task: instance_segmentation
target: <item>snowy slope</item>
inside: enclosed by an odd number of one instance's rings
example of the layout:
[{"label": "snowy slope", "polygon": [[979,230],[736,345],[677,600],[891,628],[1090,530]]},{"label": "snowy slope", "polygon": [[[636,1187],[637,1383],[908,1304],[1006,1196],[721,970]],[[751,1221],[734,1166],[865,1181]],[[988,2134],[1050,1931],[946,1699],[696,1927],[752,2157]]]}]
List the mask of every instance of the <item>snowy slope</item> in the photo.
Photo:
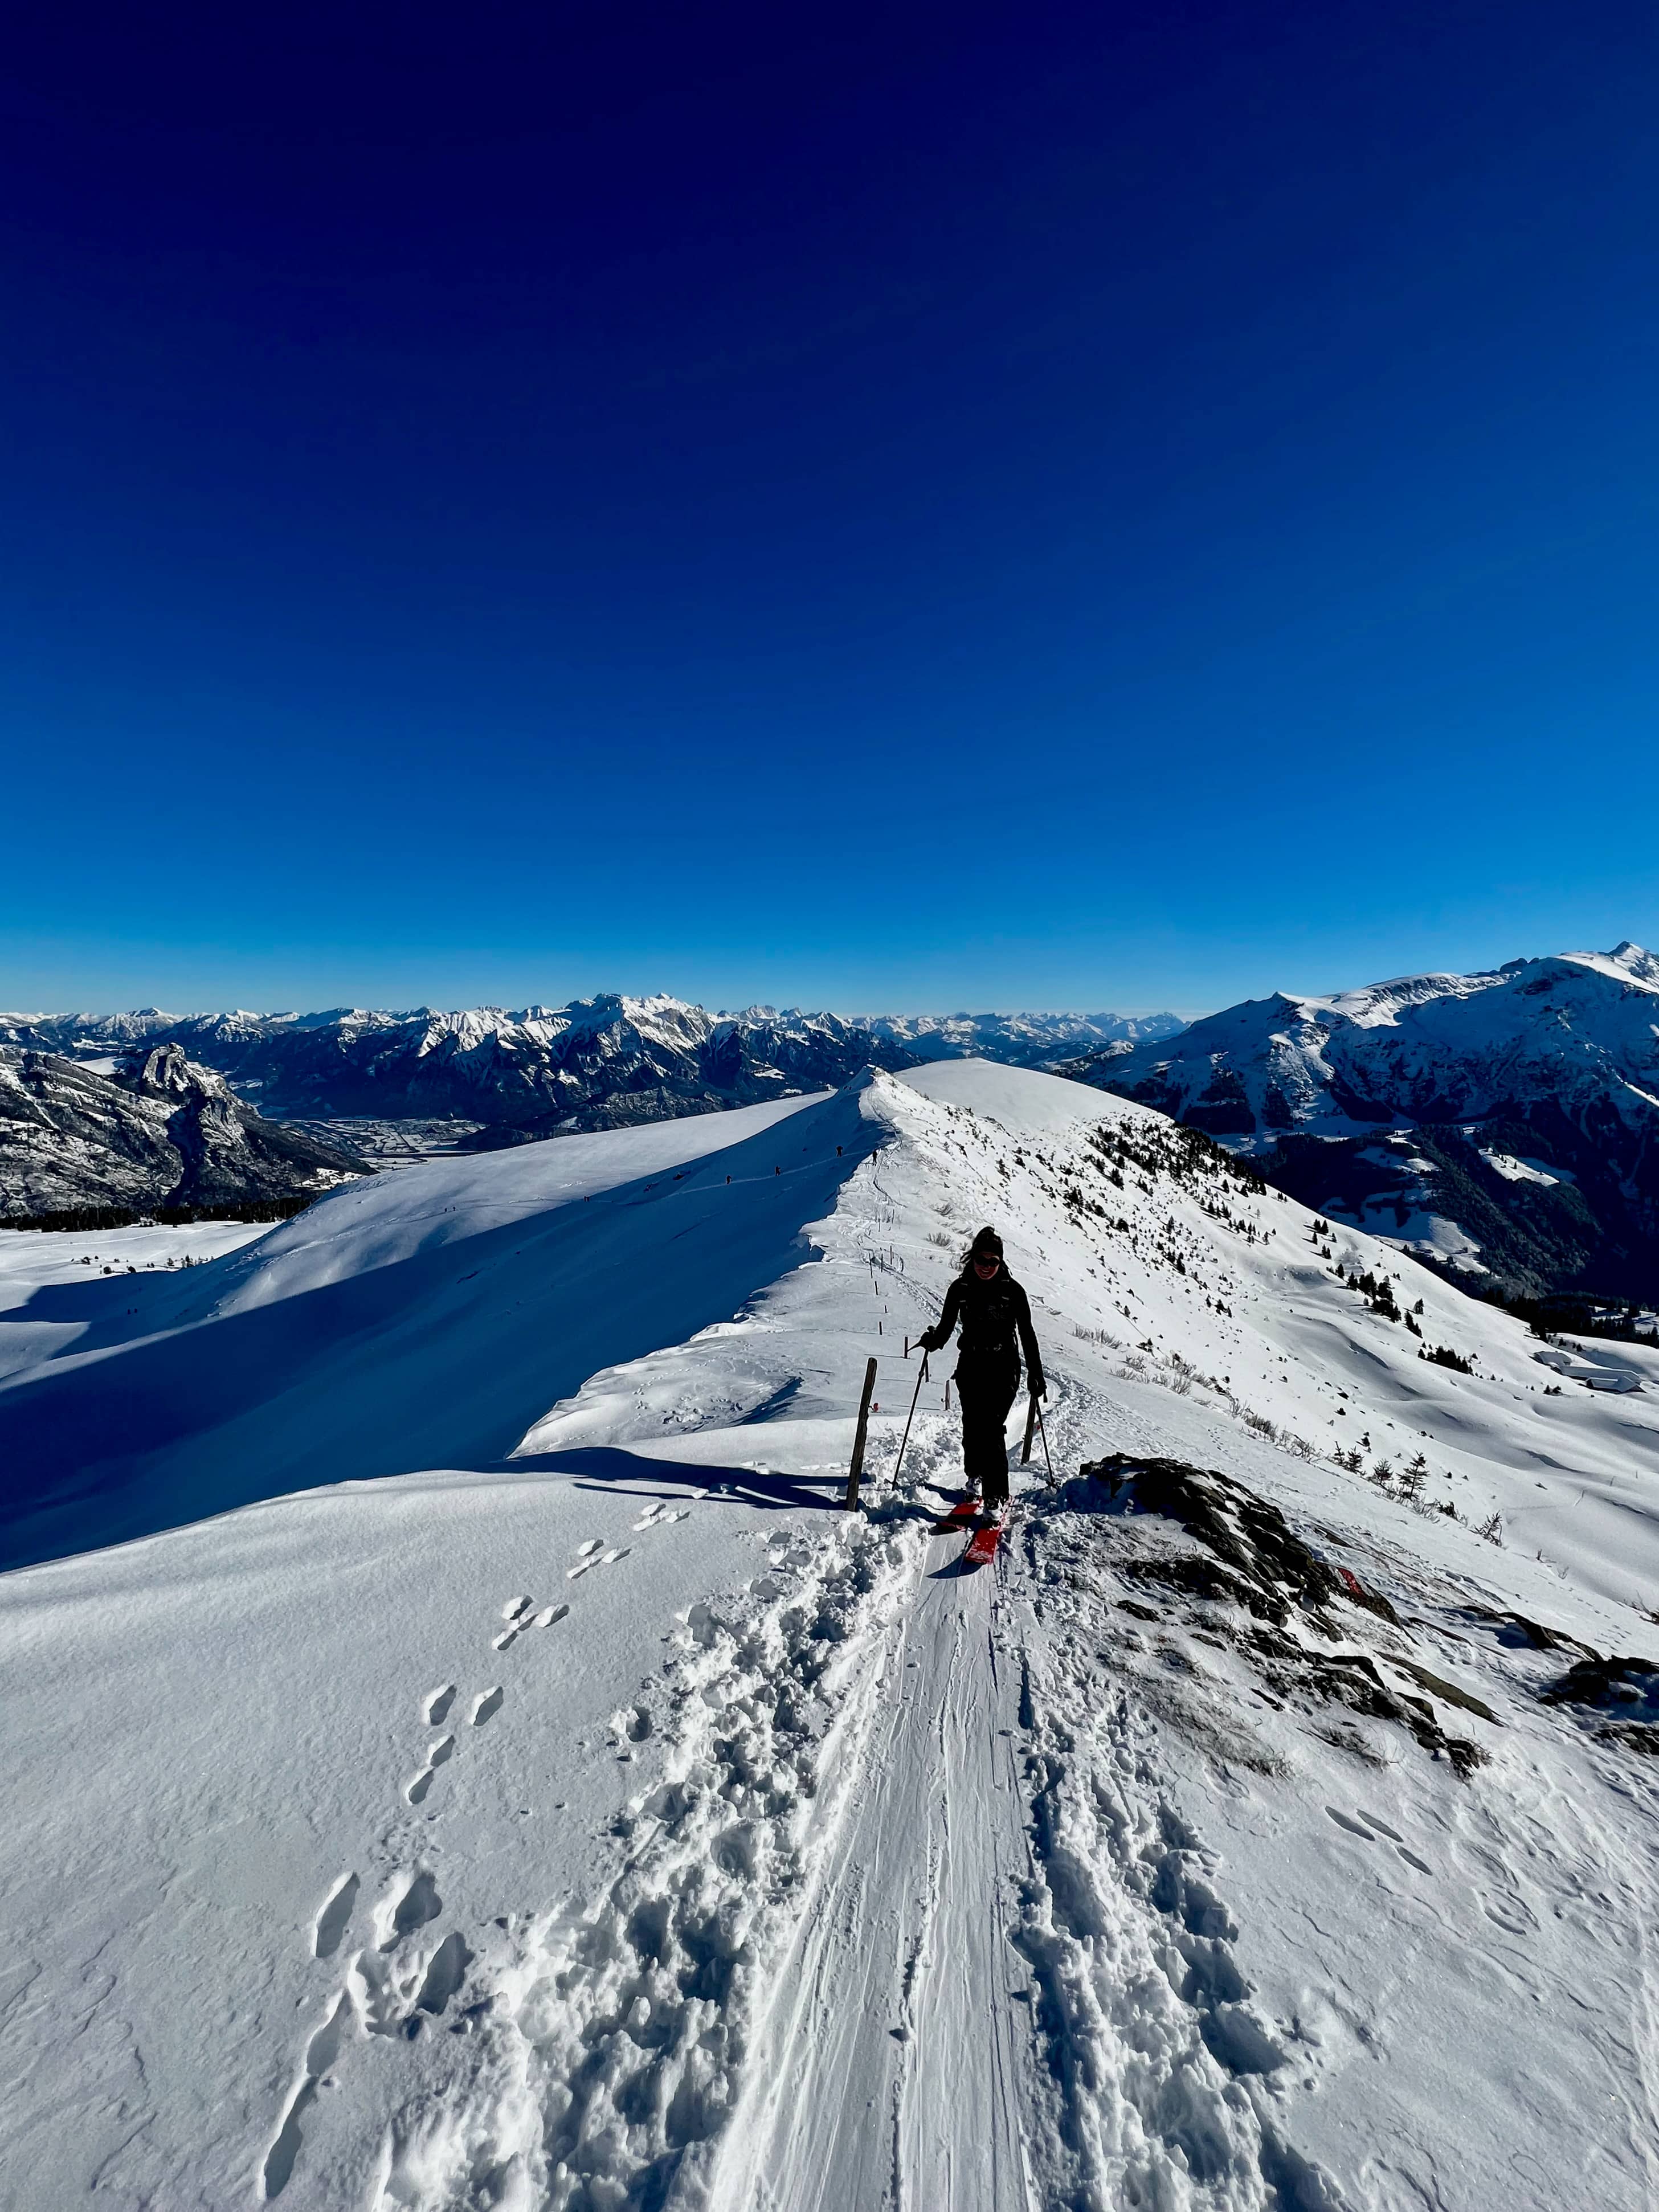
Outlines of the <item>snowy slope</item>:
[{"label": "snowy slope", "polygon": [[[827,1204],[844,1169],[828,1132],[849,1134],[854,1103],[803,1100],[470,1160],[428,1161],[399,1175],[347,1186],[237,1254],[206,1269],[43,1286],[16,1322],[54,1326],[50,1362],[15,1365],[0,1385],[0,1454],[7,1512],[0,1558],[6,1565],[135,1535],[300,1486],[447,1462],[488,1465],[507,1452],[535,1413],[600,1364],[728,1312],[788,1259],[801,1218]],[[736,1234],[706,1242],[712,1221],[732,1208],[726,1176],[743,1193]],[[799,1111],[812,1116],[813,1150],[769,1133]]]},{"label": "snowy slope", "polygon": [[[872,1079],[755,1133],[676,1187],[662,1128],[618,1133],[561,1194],[534,1183],[534,1155],[430,1163],[363,1188],[204,1270],[173,1327],[210,1366],[216,1328],[356,1284],[400,1316],[360,1336],[354,1370],[392,1369],[352,1435],[408,1441],[406,1331],[458,1273],[497,1232],[604,1212],[604,1238],[538,1247],[548,1291],[533,1333],[498,1300],[426,1399],[499,1371],[503,1419],[528,1398],[520,1330],[550,1349],[517,1451],[311,1491],[0,1579],[9,1943],[0,2002],[0,2202],[142,2205],[788,2207],[1642,2207],[1656,2196],[1654,1867],[1655,1582],[1659,1359],[1617,1348],[1642,1388],[1609,1397],[1539,1364],[1525,1332],[1357,1231],[1335,1232],[1142,1108],[1000,1067]],[[922,1387],[903,1480],[890,1478],[918,1365],[902,1353],[985,1218],[1030,1291],[1052,1383],[1047,1430],[1060,1488],[1019,1477],[1019,1519],[994,1570],[963,1573],[961,1537],[931,1533],[955,1463],[940,1359]],[[879,1358],[866,1514],[838,1511],[859,1377]],[[60,1413],[129,1354],[59,1352]],[[1346,1284],[1388,1268],[1421,1340]],[[219,1427],[221,1474],[257,1432],[235,1409]],[[1415,1450],[1428,1464],[1414,1509],[1395,1478]],[[314,1397],[346,1387],[327,1361],[306,1371]],[[1423,1346],[1453,1347],[1476,1371],[1430,1367]],[[134,1446],[159,1403],[130,1394]],[[1581,1658],[1648,1654],[1633,1674]]]}]

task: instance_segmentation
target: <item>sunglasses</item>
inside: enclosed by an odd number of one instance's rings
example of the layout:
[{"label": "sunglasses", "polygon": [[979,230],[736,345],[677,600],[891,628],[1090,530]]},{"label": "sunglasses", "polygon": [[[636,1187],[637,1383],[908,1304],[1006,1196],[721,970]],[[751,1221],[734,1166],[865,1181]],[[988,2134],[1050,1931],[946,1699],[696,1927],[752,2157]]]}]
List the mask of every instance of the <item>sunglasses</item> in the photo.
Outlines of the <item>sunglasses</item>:
[{"label": "sunglasses", "polygon": [[981,1270],[994,1270],[1001,1264],[1000,1255],[981,1252],[973,1255],[975,1267]]}]

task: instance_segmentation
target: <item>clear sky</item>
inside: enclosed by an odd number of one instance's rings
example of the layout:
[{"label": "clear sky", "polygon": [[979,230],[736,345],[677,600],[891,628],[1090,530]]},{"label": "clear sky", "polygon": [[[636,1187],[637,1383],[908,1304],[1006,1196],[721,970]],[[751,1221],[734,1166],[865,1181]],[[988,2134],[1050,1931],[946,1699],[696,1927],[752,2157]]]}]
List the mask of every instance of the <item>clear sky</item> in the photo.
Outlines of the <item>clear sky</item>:
[{"label": "clear sky", "polygon": [[1240,997],[1659,935],[1659,17],[1650,6],[1462,0],[1111,6],[584,7],[87,10],[68,3],[12,23],[0,88],[0,1003],[15,1006],[525,1003],[612,988],[854,1009],[1214,1006]]}]

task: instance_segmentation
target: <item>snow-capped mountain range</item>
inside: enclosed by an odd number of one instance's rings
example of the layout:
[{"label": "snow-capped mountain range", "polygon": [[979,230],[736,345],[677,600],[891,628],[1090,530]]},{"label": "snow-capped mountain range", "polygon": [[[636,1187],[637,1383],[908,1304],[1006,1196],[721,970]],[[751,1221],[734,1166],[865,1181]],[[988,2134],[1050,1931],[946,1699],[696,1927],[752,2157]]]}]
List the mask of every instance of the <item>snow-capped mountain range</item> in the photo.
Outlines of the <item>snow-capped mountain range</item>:
[{"label": "snow-capped mountain range", "polygon": [[1154,1107],[1248,1153],[1267,1177],[1323,1211],[1529,1292],[1577,1288],[1612,1295],[1650,1296],[1659,1285],[1659,958],[1628,940],[1608,951],[1514,960],[1486,974],[1417,975],[1328,996],[1273,994],[1199,1020],[1174,1040],[1094,1052],[1066,1064],[1066,1073]]},{"label": "snow-capped mountain range", "polygon": [[480,1124],[480,1145],[645,1121],[775,1098],[844,1082],[871,1062],[891,1070],[964,1054],[1031,1065],[1109,1044],[1168,1036],[1181,1027],[1174,1016],[1011,1014],[855,1018],[761,1007],[720,1014],[670,996],[606,994],[559,1007],[395,1012],[356,1008],[307,1014],[234,1012],[180,1017],[151,1008],[106,1016],[0,1014],[0,1042],[80,1058],[167,1042],[222,1076],[265,1115],[314,1119],[455,1116]]}]

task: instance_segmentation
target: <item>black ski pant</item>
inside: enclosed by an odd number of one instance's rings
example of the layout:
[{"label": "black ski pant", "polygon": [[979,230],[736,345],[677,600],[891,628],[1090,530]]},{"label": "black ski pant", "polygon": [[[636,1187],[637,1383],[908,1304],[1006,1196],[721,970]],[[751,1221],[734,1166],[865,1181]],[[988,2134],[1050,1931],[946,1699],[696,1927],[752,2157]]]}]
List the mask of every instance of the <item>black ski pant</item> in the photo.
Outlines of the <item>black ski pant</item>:
[{"label": "black ski pant", "polygon": [[1006,1421],[1019,1383],[1021,1370],[1018,1359],[994,1358],[970,1361],[964,1358],[958,1364],[955,1374],[963,1420],[964,1474],[970,1486],[976,1484],[987,1505],[1001,1504],[1008,1499],[1009,1489]]}]

